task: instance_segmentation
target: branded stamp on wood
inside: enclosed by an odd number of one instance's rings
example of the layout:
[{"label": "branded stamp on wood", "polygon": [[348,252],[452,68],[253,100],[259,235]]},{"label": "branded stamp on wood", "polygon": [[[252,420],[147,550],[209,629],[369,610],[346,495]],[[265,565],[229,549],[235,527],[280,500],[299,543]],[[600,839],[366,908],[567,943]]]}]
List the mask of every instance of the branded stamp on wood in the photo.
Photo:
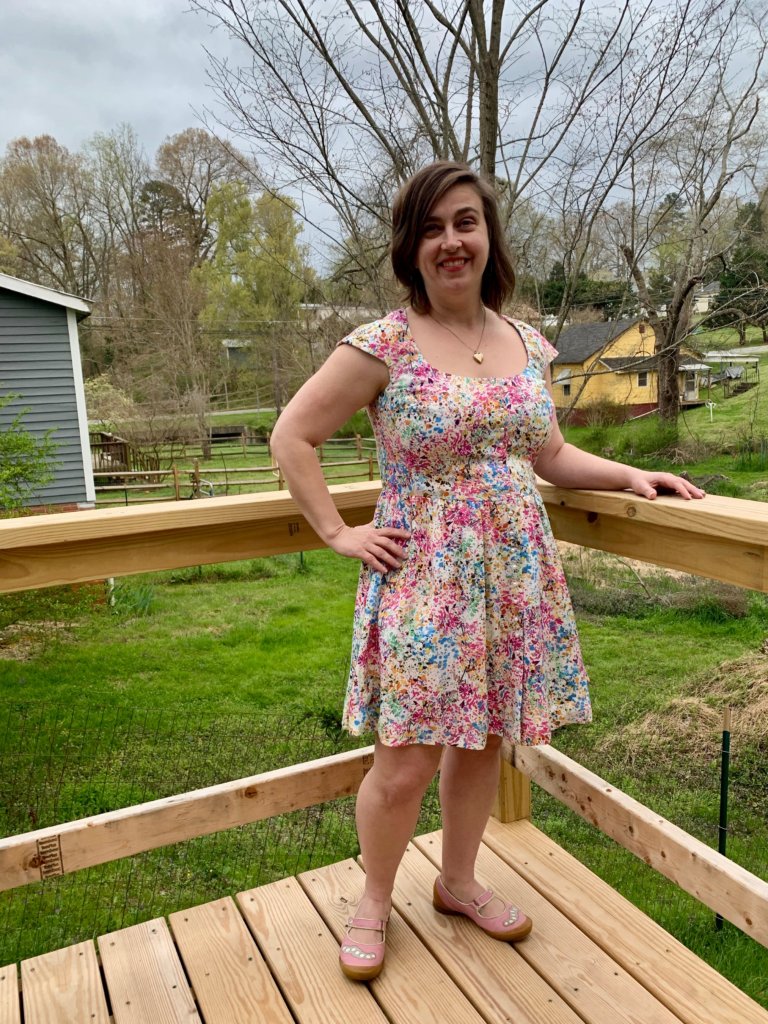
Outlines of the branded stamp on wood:
[{"label": "branded stamp on wood", "polygon": [[34,862],[34,866],[39,867],[42,880],[64,874],[60,837],[56,835],[37,841],[37,857]]},{"label": "branded stamp on wood", "polygon": [[299,532],[300,528],[300,523],[297,521],[288,523],[288,528],[289,536],[294,536]]}]

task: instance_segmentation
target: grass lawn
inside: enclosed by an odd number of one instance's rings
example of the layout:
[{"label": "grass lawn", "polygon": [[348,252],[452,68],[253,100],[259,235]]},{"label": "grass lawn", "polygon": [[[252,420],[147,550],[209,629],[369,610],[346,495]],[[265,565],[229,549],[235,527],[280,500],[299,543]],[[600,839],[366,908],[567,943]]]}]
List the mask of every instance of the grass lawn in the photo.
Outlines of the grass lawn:
[{"label": "grass lawn", "polygon": [[[104,604],[99,589],[47,591],[0,598],[0,771],[5,782],[0,799],[0,823],[5,833],[14,833],[316,757],[352,745],[339,731],[339,712],[345,683],[357,566],[326,551],[144,576],[118,582],[113,605]],[[745,710],[765,682],[759,650],[768,630],[768,611],[763,597],[750,596],[735,617],[705,596],[682,609],[667,603],[691,584],[656,575],[646,578],[655,600],[638,604],[635,581],[622,563],[602,555],[600,563],[566,552],[593,691],[595,724],[560,731],[556,746],[705,841],[715,844],[717,813],[717,710],[725,700]],[[186,843],[0,895],[0,963],[244,888],[356,852],[350,801]],[[768,953],[729,925],[714,933],[711,914],[545,795],[537,793],[534,817],[549,833],[767,1007]],[[764,878],[768,873],[768,808],[765,737],[734,727],[731,856]],[[437,827],[434,793],[426,802],[421,829]],[[594,610],[607,592],[616,603],[610,612]],[[719,668],[746,658],[744,672]],[[730,686],[735,678],[749,679],[755,685]]]}]

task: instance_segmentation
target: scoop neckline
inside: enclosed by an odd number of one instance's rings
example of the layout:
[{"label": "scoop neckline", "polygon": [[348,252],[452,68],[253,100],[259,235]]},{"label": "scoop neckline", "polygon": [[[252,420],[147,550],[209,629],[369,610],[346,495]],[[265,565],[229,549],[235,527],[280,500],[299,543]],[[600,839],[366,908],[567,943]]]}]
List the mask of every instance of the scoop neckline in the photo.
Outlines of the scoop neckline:
[{"label": "scoop neckline", "polygon": [[526,375],[531,366],[531,353],[525,340],[514,319],[502,313],[498,314],[515,329],[523,345],[527,358],[527,362],[524,368],[515,375],[505,376],[486,376],[459,374],[441,370],[436,367],[427,360],[417,345],[413,336],[407,310],[403,307],[401,311],[404,319],[405,331],[418,360],[430,370],[442,376],[463,380],[482,381],[514,381]]}]

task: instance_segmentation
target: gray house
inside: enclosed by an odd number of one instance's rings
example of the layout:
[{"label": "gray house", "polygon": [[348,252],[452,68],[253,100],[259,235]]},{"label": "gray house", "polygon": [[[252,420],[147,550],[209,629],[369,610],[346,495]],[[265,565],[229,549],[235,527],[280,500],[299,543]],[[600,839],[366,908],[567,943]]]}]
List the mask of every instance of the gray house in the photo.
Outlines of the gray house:
[{"label": "gray house", "polygon": [[53,480],[41,489],[30,504],[69,508],[92,507],[95,497],[78,336],[78,321],[91,314],[90,306],[83,299],[0,273],[0,394],[18,393],[19,398],[0,410],[0,430],[22,409],[28,410],[23,421],[25,428],[41,435],[50,429],[54,430],[52,437],[58,446]]}]

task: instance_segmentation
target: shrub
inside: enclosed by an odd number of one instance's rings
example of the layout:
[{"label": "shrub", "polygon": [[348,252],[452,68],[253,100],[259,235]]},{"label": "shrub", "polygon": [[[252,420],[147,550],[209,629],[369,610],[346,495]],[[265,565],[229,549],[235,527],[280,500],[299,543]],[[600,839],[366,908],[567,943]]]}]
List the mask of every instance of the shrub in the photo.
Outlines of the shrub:
[{"label": "shrub", "polygon": [[334,433],[333,437],[344,438],[352,438],[357,434],[363,437],[373,437],[373,432],[371,423],[365,410],[360,410],[353,415],[341,428]]},{"label": "shrub", "polygon": [[654,417],[638,423],[632,430],[622,434],[616,441],[616,459],[637,459],[665,453],[676,446],[678,441],[678,430],[676,424],[662,422]]},{"label": "shrub", "polygon": [[600,398],[588,403],[583,410],[584,421],[585,425],[599,427],[622,424],[628,419],[628,412],[625,405],[612,401],[607,398]]},{"label": "shrub", "polygon": [[[20,410],[9,423],[0,429],[0,510],[12,514],[24,506],[39,487],[43,486],[53,478],[51,464],[58,446],[51,438],[52,430],[47,431],[42,437],[33,435],[23,426],[23,419],[27,410]],[[15,394],[0,395],[0,411],[21,396]]]}]

